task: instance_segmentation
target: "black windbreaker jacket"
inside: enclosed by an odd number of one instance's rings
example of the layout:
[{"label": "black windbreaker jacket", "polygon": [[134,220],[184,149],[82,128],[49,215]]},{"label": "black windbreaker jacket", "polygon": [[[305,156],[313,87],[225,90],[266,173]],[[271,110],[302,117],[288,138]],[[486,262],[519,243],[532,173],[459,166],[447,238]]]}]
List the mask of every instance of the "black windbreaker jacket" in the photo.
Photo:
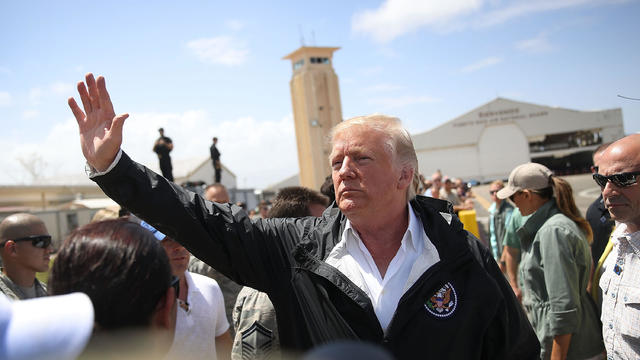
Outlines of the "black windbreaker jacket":
[{"label": "black windbreaker jacket", "polygon": [[172,183],[132,160],[124,152],[117,165],[107,174],[93,178],[108,196],[183,245],[194,255],[240,284],[246,285],[267,293],[275,307],[282,348],[290,350],[306,350],[317,345],[341,339],[358,339],[383,345],[398,358],[469,359],[533,359],[539,357],[539,343],[523,311],[488,250],[464,230],[456,216],[451,217],[451,208],[448,202],[419,196],[410,203],[424,225],[424,230],[437,249],[440,261],[426,271],[401,298],[387,332],[383,332],[367,295],[343,274],[323,261],[340,240],[346,218],[335,205],[326,210],[321,218],[275,219],[250,220],[244,210],[229,204],[212,203]]}]

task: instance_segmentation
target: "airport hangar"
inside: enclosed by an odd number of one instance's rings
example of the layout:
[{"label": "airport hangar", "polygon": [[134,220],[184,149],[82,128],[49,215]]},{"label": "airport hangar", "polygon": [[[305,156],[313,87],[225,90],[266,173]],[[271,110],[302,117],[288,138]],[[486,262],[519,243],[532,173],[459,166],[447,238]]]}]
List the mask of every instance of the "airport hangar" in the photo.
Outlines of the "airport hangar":
[{"label": "airport hangar", "polygon": [[412,135],[419,163],[419,171],[428,179],[437,170],[450,177],[459,177],[466,181],[488,182],[497,179],[506,179],[513,168],[518,165],[529,161],[543,164],[559,175],[582,173],[588,172],[592,161],[592,152],[601,144],[616,140],[624,136],[622,113],[620,108],[596,111],[580,111],[562,108],[545,106],[501,98],[496,99],[428,131]]}]

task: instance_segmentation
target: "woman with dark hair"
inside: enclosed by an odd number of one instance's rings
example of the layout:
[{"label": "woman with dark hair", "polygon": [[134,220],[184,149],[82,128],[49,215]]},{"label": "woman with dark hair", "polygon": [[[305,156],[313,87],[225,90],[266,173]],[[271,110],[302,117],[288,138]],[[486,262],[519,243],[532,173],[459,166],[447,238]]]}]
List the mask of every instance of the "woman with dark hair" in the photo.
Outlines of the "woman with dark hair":
[{"label": "woman with dark hair", "polygon": [[[175,326],[176,306],[175,283],[165,251],[151,233],[136,223],[123,219],[114,219],[89,224],[72,232],[63,244],[52,267],[49,282],[49,290],[51,294],[56,295],[78,292],[86,293],[92,301],[95,311],[94,335],[89,347],[96,346],[110,352],[116,351],[127,353],[134,346],[144,352],[153,349],[154,353],[167,351],[172,339]],[[135,341],[129,334],[136,333]],[[121,344],[122,339],[131,340]],[[165,331],[146,331],[151,329]]]},{"label": "woman with dark hair", "polygon": [[588,223],[580,214],[574,202],[571,186],[563,179],[553,176],[550,170],[541,164],[527,163],[517,167],[510,173],[508,185],[497,193],[499,199],[511,198],[523,216],[532,215],[517,232],[521,242],[522,255],[520,268],[520,274],[524,287],[523,304],[540,342],[542,359],[601,359],[604,348],[595,306],[587,291],[592,263],[589,244],[592,240],[592,232]]}]

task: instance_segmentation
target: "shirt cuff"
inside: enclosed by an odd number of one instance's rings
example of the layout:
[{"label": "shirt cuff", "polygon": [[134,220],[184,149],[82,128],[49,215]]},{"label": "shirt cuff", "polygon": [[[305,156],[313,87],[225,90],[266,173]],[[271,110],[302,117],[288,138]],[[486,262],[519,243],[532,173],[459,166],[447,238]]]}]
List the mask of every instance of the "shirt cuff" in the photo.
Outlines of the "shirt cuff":
[{"label": "shirt cuff", "polygon": [[86,165],[85,170],[89,178],[93,178],[104,175],[110,172],[117,164],[121,158],[122,154],[122,149],[119,149],[118,153],[113,161],[106,170],[102,171],[98,171],[87,162]]}]

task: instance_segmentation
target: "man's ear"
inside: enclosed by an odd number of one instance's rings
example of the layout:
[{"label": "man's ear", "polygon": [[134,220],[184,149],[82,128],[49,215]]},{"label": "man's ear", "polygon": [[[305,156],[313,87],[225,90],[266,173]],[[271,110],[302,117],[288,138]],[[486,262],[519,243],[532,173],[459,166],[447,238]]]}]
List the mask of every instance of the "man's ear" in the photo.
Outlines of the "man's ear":
[{"label": "man's ear", "polygon": [[166,291],[164,295],[160,300],[156,306],[156,308],[152,316],[152,327],[157,328],[164,329],[173,331],[175,326],[176,310],[176,296],[174,287],[169,287]]},{"label": "man's ear", "polygon": [[5,254],[14,254],[16,251],[16,243],[12,240],[7,240],[4,244],[4,245],[0,251]]},{"label": "man's ear", "polygon": [[408,166],[404,166],[400,172],[400,176],[398,180],[398,188],[400,189],[404,189],[408,186],[412,186],[414,173],[414,169]]}]

